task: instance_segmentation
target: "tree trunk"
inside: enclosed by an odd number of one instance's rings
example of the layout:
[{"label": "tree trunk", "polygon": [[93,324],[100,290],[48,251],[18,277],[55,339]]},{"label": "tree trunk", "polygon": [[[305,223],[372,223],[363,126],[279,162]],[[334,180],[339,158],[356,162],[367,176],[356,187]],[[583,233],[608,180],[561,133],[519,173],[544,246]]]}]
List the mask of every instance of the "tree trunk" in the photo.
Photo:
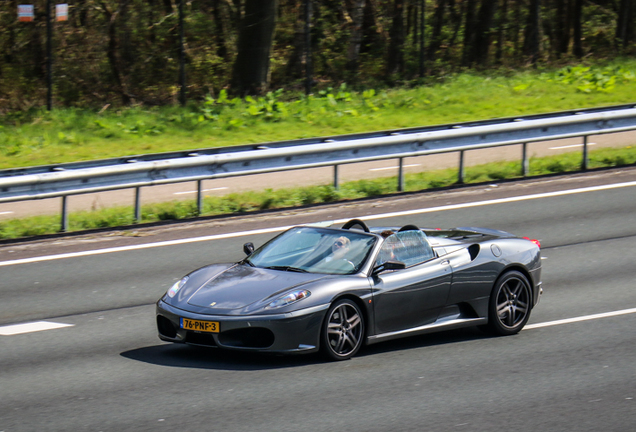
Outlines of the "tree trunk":
[{"label": "tree trunk", "polygon": [[401,74],[404,70],[404,58],[403,54],[405,38],[404,25],[404,0],[394,0],[394,4],[392,20],[392,24],[389,31],[390,43],[388,49],[386,73],[388,77],[396,73]]},{"label": "tree trunk", "polygon": [[[8,64],[13,63],[14,59],[14,52],[16,44],[16,22],[14,21],[11,23],[7,23],[6,27],[2,28],[2,30],[7,32],[6,41],[5,49],[2,55],[4,61]],[[10,5],[11,10],[17,10],[18,0],[11,0]]]},{"label": "tree trunk", "polygon": [[487,64],[491,39],[491,32],[492,24],[497,4],[496,0],[483,0],[481,5],[476,23],[474,29],[475,33],[473,38],[472,61],[478,64],[483,65]]},{"label": "tree trunk", "polygon": [[173,10],[172,4],[171,0],[163,0],[164,11],[166,15],[172,14]]},{"label": "tree trunk", "polygon": [[497,48],[495,57],[497,63],[501,63],[503,55],[503,47],[506,40],[506,36],[508,28],[508,0],[502,0],[502,9],[500,15],[497,32]]},{"label": "tree trunk", "polygon": [[571,28],[572,2],[571,0],[556,0],[555,11],[555,24],[554,28],[555,40],[555,52],[558,58],[563,54],[568,53],[571,36],[570,30]]},{"label": "tree trunk", "polygon": [[524,44],[523,52],[525,56],[530,58],[531,63],[534,64],[539,60],[539,42],[540,20],[540,0],[531,0],[525,31]]},{"label": "tree trunk", "polygon": [[631,40],[633,33],[633,26],[632,22],[633,16],[633,0],[621,0],[619,6],[615,39],[617,48],[621,47],[625,49]]},{"label": "tree trunk", "polygon": [[584,52],[582,46],[582,12],[583,0],[574,0],[573,27],[573,54],[579,58],[583,57]]},{"label": "tree trunk", "polygon": [[518,56],[520,49],[520,38],[522,18],[522,13],[521,0],[514,0],[514,5],[512,25],[512,36],[513,48],[515,56]]},{"label": "tree trunk", "polygon": [[350,14],[352,19],[352,28],[348,50],[347,57],[347,69],[351,71],[357,71],[360,50],[363,34],[363,24],[365,0],[353,0],[353,6]]},{"label": "tree trunk", "polygon": [[233,92],[241,95],[254,94],[260,94],[266,91],[268,84],[270,54],[276,22],[276,0],[245,0],[245,13],[241,21],[238,44],[238,54],[234,65],[231,85]]},{"label": "tree trunk", "polygon": [[455,0],[449,0],[449,9],[450,15],[449,24],[452,24],[453,29],[452,34],[447,44],[448,47],[444,56],[445,60],[450,61],[451,54],[461,27],[463,11],[462,2],[460,5],[456,5]]},{"label": "tree trunk", "polygon": [[431,37],[427,54],[427,59],[432,62],[435,59],[437,51],[440,49],[442,38],[441,36],[444,23],[444,14],[447,0],[437,0],[435,11],[433,17],[433,27]]},{"label": "tree trunk", "polygon": [[102,8],[106,16],[107,22],[108,45],[107,46],[107,56],[113,77],[122,100],[122,104],[129,105],[132,99],[128,91],[123,74],[119,51],[120,51],[118,38],[117,37],[117,20],[122,8],[126,6],[129,0],[124,0],[115,12],[111,12],[103,1],[101,3]]},{"label": "tree trunk", "polygon": [[305,10],[306,4],[311,2],[308,0],[295,0],[294,3],[295,14],[297,18],[294,24],[294,35],[293,48],[287,61],[286,72],[286,76],[295,79],[300,78],[303,74],[303,65],[306,61],[306,16],[306,12]]},{"label": "tree trunk", "polygon": [[219,57],[227,61],[228,53],[227,42],[225,34],[226,33],[225,26],[225,21],[222,12],[221,8],[223,2],[220,0],[213,0],[213,9],[214,31],[216,42],[216,52]]},{"label": "tree trunk", "polygon": [[386,45],[386,35],[381,21],[377,19],[379,12],[376,4],[377,0],[365,0],[365,6],[363,11],[362,30],[362,38],[360,52],[367,52],[375,48],[383,50]]},{"label": "tree trunk", "polygon": [[466,7],[466,14],[464,30],[463,52],[462,57],[462,66],[471,66],[473,59],[473,55],[471,51],[474,46],[475,33],[476,19],[475,15],[476,3],[477,0],[467,0]]}]

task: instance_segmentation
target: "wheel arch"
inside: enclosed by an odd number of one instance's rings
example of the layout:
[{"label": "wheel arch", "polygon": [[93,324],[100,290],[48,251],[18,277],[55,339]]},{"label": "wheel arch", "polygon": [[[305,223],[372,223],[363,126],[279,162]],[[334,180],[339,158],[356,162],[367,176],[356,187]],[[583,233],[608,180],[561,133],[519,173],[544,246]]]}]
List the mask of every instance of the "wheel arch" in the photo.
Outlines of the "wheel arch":
[{"label": "wheel arch", "polygon": [[[493,286],[493,289],[499,279],[505,274],[510,271],[517,271],[524,275],[528,281],[530,285],[530,290],[534,299],[535,289],[535,283],[533,278],[529,271],[522,265],[518,264],[511,264],[503,269],[498,275]],[[534,304],[530,307],[533,308]]]},{"label": "wheel arch", "polygon": [[[340,295],[333,298],[330,304],[333,304],[338,301],[344,299],[348,299],[354,302],[360,309],[362,313],[364,321],[364,327],[363,344],[366,345],[367,338],[369,334],[370,328],[370,314],[367,306],[364,301],[359,297],[354,294],[349,293],[345,293]],[[324,319],[328,319],[327,318],[326,314]]]}]

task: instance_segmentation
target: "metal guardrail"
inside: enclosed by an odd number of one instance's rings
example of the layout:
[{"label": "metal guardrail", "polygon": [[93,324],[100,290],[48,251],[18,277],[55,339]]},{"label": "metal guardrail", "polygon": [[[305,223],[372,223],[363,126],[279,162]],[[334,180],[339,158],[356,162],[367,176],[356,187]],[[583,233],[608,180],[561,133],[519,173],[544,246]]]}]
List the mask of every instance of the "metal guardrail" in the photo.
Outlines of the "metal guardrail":
[{"label": "metal guardrail", "polygon": [[363,134],[218,149],[207,149],[190,152],[179,152],[115,159],[0,171],[0,203],[58,197],[62,197],[62,232],[68,227],[67,196],[130,188],[135,188],[135,219],[140,219],[140,187],[182,182],[196,181],[198,186],[197,200],[199,211],[202,207],[202,180],[328,166],[334,166],[334,186],[338,188],[338,165],[386,159],[399,159],[397,191],[403,190],[404,181],[403,158],[452,152],[460,152],[458,182],[464,181],[464,151],[522,144],[522,175],[527,175],[529,171],[527,144],[535,142],[583,136],[582,170],[588,167],[588,136],[593,135],[636,130],[636,105],[623,106],[564,112],[547,115],[503,119]]}]

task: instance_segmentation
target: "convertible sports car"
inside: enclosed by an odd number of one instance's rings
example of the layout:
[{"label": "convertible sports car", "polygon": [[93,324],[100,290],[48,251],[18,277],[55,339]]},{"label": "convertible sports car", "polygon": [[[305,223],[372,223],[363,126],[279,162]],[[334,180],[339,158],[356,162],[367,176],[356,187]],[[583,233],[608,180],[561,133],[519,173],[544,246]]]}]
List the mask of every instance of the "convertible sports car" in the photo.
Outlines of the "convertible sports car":
[{"label": "convertible sports car", "polygon": [[192,272],[173,285],[157,303],[157,322],[159,337],[165,341],[231,349],[287,353],[323,351],[330,360],[345,360],[355,355],[363,344],[370,344],[400,337],[468,326],[478,325],[498,335],[514,335],[524,327],[542,292],[540,246],[538,241],[520,238],[506,232],[481,228],[421,229],[415,226],[370,228],[362,221],[355,219],[338,228],[315,226],[298,226],[285,231],[257,249],[250,242],[243,245],[247,258],[237,263],[209,265]]}]

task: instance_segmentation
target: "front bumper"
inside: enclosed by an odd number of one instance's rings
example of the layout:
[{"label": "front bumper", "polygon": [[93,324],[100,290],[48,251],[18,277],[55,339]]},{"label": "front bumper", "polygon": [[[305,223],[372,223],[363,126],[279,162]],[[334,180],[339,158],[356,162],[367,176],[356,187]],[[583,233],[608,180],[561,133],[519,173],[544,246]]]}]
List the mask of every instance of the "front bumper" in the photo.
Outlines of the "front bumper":
[{"label": "front bumper", "polygon": [[[169,342],[238,350],[285,353],[313,352],[318,350],[322,323],[327,310],[328,306],[307,309],[288,314],[243,316],[209,315],[189,312],[169,305],[162,300],[158,300],[156,310],[158,334],[160,339]],[[220,327],[219,333],[210,333],[187,330],[179,327],[181,318],[218,322]]]}]

